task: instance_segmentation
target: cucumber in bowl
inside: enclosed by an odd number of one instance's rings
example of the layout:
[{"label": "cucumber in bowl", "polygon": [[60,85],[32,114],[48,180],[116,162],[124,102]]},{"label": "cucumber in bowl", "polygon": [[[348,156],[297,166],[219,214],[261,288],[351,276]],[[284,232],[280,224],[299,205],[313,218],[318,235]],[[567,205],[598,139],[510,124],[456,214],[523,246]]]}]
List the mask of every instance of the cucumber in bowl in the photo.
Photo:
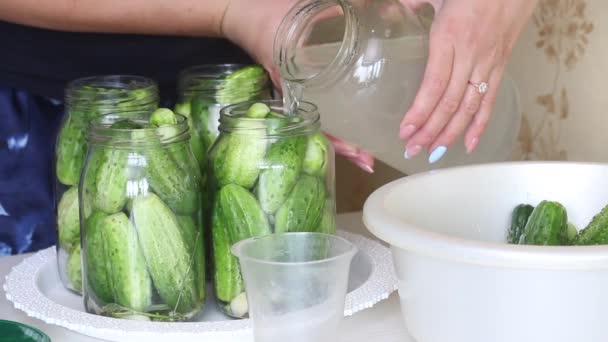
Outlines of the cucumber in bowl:
[{"label": "cucumber in bowl", "polygon": [[513,210],[511,216],[511,222],[507,234],[506,242],[512,244],[529,245],[562,246],[603,245],[608,243],[608,205],[598,212],[580,232],[573,223],[569,222],[566,207],[557,201],[543,200],[535,207],[527,203],[518,204]]}]

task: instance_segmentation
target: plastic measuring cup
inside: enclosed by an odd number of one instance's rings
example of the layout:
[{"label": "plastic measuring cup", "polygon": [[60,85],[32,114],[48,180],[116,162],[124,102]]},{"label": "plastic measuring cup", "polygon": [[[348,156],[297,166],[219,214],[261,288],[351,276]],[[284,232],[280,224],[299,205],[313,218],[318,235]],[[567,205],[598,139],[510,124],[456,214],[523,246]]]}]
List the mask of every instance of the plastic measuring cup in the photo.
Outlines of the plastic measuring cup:
[{"label": "plastic measuring cup", "polygon": [[253,327],[254,338],[256,342],[288,341],[293,342],[308,341],[323,342],[336,340],[337,328],[344,314],[344,304],[351,262],[357,250],[355,246],[341,237],[319,233],[284,233],[267,235],[243,240],[232,246],[232,252],[239,260],[245,286]]}]

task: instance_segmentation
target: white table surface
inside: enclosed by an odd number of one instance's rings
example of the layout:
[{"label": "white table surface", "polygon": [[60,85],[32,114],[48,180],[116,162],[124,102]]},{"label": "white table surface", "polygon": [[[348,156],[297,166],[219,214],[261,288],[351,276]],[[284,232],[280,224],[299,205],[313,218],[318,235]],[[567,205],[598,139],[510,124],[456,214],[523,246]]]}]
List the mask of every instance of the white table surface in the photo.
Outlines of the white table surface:
[{"label": "white table surface", "polygon": [[[377,304],[373,307],[362,311],[344,319],[340,330],[340,342],[367,342],[372,341],[393,342],[412,342],[408,336],[400,311],[398,296],[395,291],[388,299]],[[0,285],[0,319],[4,319],[21,322],[35,327],[43,331],[55,342],[90,342],[99,340],[78,334],[61,327],[47,324],[39,320],[29,317],[22,312],[14,308],[7,300],[3,289]],[[374,238],[363,225],[360,212],[338,215],[338,227],[344,230],[363,235],[370,238]],[[13,267],[30,254],[16,256],[0,257],[0,280],[3,285],[5,277]]]}]

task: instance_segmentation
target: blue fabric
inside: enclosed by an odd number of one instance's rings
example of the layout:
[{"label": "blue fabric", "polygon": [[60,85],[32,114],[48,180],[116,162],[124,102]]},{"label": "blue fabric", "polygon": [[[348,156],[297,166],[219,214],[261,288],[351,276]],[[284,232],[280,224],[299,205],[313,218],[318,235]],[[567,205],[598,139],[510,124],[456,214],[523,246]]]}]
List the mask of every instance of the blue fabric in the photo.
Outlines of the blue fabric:
[{"label": "blue fabric", "polygon": [[53,161],[55,140],[63,114],[63,105],[59,102],[31,95],[26,92],[0,85],[0,256],[34,251],[54,245],[56,239],[53,191]]},{"label": "blue fabric", "polygon": [[[62,101],[33,95],[25,91],[0,85],[0,256],[33,252],[54,245],[56,241],[55,191],[54,148],[64,113],[64,106]],[[160,106],[172,108],[175,102],[170,99],[162,99]]]}]

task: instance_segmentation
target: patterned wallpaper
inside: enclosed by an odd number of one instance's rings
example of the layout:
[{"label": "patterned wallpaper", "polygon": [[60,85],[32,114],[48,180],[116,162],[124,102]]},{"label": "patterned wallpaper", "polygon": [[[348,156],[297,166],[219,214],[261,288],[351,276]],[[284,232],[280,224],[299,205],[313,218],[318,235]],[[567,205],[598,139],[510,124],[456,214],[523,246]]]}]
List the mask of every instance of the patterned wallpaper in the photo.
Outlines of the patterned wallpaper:
[{"label": "patterned wallpaper", "polygon": [[[514,160],[579,160],[608,161],[608,153],[595,144],[599,140],[604,146],[607,142],[603,131],[608,127],[608,118],[604,113],[607,103],[603,90],[608,68],[608,28],[604,23],[608,18],[608,3],[604,0],[541,0],[527,29],[515,49],[508,69],[516,82],[522,99],[522,122],[519,134],[518,144],[515,148]],[[593,132],[598,137],[592,138]]]}]

